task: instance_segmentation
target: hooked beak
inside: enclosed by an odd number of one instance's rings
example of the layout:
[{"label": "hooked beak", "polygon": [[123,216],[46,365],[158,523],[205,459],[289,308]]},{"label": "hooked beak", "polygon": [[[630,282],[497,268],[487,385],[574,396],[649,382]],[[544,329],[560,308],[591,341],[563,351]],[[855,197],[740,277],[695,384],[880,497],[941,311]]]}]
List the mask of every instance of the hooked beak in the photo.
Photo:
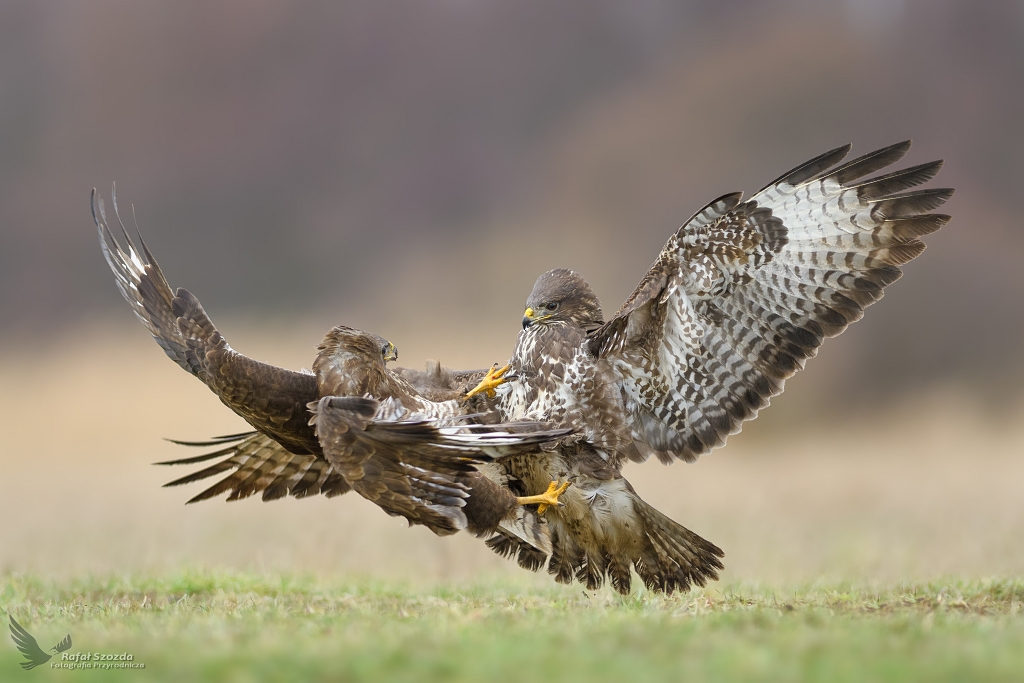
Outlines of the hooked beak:
[{"label": "hooked beak", "polygon": [[546,320],[552,317],[551,315],[537,315],[535,311],[531,306],[525,310],[523,319],[522,320],[523,330],[538,322]]},{"label": "hooked beak", "polygon": [[397,348],[394,344],[389,342],[383,357],[384,362],[397,361],[398,359],[398,353]]},{"label": "hooked beak", "polygon": [[523,329],[527,328],[535,322],[534,314],[534,310],[528,307],[525,311],[522,320]]}]

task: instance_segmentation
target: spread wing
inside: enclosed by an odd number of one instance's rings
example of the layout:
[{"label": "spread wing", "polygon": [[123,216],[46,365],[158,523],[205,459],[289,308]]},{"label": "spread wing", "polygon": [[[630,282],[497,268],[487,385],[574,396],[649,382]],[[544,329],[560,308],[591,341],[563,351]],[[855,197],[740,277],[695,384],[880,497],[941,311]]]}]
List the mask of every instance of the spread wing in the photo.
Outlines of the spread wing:
[{"label": "spread wing", "polygon": [[193,503],[211,498],[229,491],[228,501],[238,500],[261,492],[263,501],[275,500],[289,495],[299,499],[320,494],[330,498],[350,491],[350,486],[332,465],[321,457],[307,453],[302,454],[289,452],[281,444],[258,432],[245,432],[202,442],[174,441],[183,445],[201,447],[224,447],[202,455],[157,463],[161,465],[188,465],[218,459],[214,464],[163,485],[167,487],[182,485],[227,473],[224,477],[186,502]]},{"label": "spread wing", "polygon": [[294,453],[320,453],[319,445],[309,425],[305,405],[318,397],[316,378],[311,374],[295,372],[256,361],[234,351],[212,323],[197,298],[181,287],[173,293],[158,264],[140,237],[137,245],[128,235],[117,212],[116,195],[111,198],[127,251],[123,250],[109,229],[103,203],[92,191],[92,207],[103,253],[114,275],[119,290],[134,312],[168,356],[184,369],[203,381],[224,403],[258,430],[270,436]]},{"label": "spread wing", "polygon": [[952,195],[950,188],[906,191],[930,180],[941,168],[941,160],[867,179],[863,178],[900,160],[910,148],[910,141],[891,146],[839,166],[851,146],[835,149],[792,170],[744,202],[739,193],[722,196],[696,214],[672,236],[648,273],[616,315],[590,337],[591,351],[617,368],[626,405],[634,420],[634,438],[667,463],[676,457],[689,461],[721,444],[783,389],[785,380],[804,366],[826,337],[838,335],[903,274],[899,268],[925,250],[919,238],[940,228],[950,217],[931,213]]},{"label": "spread wing", "polygon": [[40,665],[51,659],[51,655],[43,651],[38,645],[34,637],[30,634],[11,616],[9,616],[10,628],[12,634],[12,638],[17,648],[23,655],[27,661],[21,663],[22,668],[28,670]]},{"label": "spread wing", "polygon": [[540,430],[530,423],[522,433],[516,433],[505,426],[468,425],[460,427],[437,427],[435,421],[423,419],[376,420],[382,404],[370,398],[344,397],[326,397],[309,406],[326,458],[345,478],[356,492],[376,504],[389,514],[404,517],[412,524],[423,524],[439,535],[451,534],[468,526],[464,508],[471,491],[465,482],[477,471],[476,464],[499,457],[536,451],[539,446],[568,434],[570,430]]}]

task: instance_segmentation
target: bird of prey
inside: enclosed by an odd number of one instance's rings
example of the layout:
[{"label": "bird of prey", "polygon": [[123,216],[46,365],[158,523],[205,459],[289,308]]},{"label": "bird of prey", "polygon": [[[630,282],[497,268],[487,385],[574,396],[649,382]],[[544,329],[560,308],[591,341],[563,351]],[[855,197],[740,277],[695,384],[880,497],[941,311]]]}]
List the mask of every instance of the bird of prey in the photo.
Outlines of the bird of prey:
[{"label": "bird of prey", "polygon": [[[27,661],[19,663],[24,670],[30,670],[50,660],[54,656],[42,650],[33,636],[26,631],[13,617],[9,616],[9,626],[13,640],[17,648],[23,655]],[[55,654],[68,650],[72,645],[72,640],[69,634],[50,650]]]},{"label": "bird of prey", "polygon": [[[865,179],[901,159],[911,146],[908,140],[840,165],[851,146],[837,148],[793,169],[744,201],[741,193],[726,194],[701,209],[672,236],[634,292],[609,320],[604,320],[600,303],[587,282],[572,270],[558,269],[541,275],[529,297],[507,377],[481,382],[481,389],[500,387],[499,413],[502,420],[539,420],[576,429],[576,434],[543,458],[503,460],[511,475],[535,489],[565,481],[555,492],[564,504],[546,511],[553,549],[547,569],[562,583],[575,577],[594,589],[608,576],[618,591],[629,592],[631,565],[649,588],[671,592],[716,579],[723,551],[645,504],[619,472],[625,460],[691,461],[717,447],[783,390],[785,380],[803,367],[826,338],[840,334],[902,274],[899,268],[925,250],[919,238],[940,228],[950,217],[930,212],[950,198],[952,189],[913,189],[937,175],[941,160]],[[509,554],[520,552],[515,541],[499,537],[493,541]]]},{"label": "bird of prey", "polygon": [[[163,464],[189,464],[222,458],[204,469],[168,483],[173,486],[228,472],[227,476],[189,501],[198,501],[231,490],[230,501],[262,491],[264,500],[313,494],[340,495],[352,489],[392,515],[398,515],[443,535],[466,528],[478,535],[495,532],[539,550],[550,548],[545,529],[535,510],[522,507],[548,498],[514,495],[487,463],[511,455],[527,458],[541,446],[571,432],[570,428],[548,430],[538,423],[498,424],[467,424],[463,419],[473,403],[450,390],[434,389],[435,401],[421,395],[408,380],[387,368],[387,362],[398,359],[396,346],[379,336],[339,325],[329,331],[319,346],[312,372],[287,370],[250,359],[231,348],[209,318],[197,298],[185,289],[172,291],[154,257],[140,237],[137,245],[121,224],[126,247],[122,249],[108,227],[104,208],[93,190],[93,213],[104,255],[115,276],[117,286],[137,316],[172,360],[206,384],[221,400],[256,430],[190,445],[224,446],[211,453]],[[469,381],[486,373],[449,373],[446,381]]]}]

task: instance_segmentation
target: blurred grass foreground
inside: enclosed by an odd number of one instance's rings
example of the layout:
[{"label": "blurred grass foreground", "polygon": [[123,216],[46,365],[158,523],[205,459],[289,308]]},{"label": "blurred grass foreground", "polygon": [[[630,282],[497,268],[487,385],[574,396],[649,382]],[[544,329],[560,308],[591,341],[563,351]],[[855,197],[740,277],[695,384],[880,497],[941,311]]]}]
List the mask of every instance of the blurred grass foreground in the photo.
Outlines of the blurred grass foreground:
[{"label": "blurred grass foreground", "polygon": [[[255,680],[521,681],[525,680],[650,681],[708,680],[921,681],[1012,680],[1024,668],[1024,620],[1019,616],[1024,587],[1019,581],[946,582],[879,587],[815,583],[775,591],[748,583],[730,583],[671,597],[643,593],[623,598],[606,590],[590,595],[568,586],[528,587],[516,582],[473,582],[425,589],[394,582],[325,580],[255,574],[184,572],[155,578],[80,579],[57,583],[17,574],[0,581],[0,594],[22,622],[49,643],[72,631],[76,651],[128,653],[139,668],[117,671],[89,668],[67,671],[44,665],[30,674],[37,680]],[[17,652],[0,651],[0,668],[6,681],[15,679]]]},{"label": "blurred grass foreground", "polygon": [[[548,575],[526,573],[466,534],[442,539],[390,517],[360,498],[221,502],[184,506],[189,490],[160,488],[176,471],[148,464],[179,455],[181,449],[158,437],[197,438],[240,430],[242,424],[201,385],[164,358],[144,332],[130,320],[88,329],[0,355],[3,490],[0,513],[0,604],[46,647],[71,632],[77,652],[130,652],[145,670],[17,670],[20,655],[9,642],[0,648],[0,680],[107,680],[517,680],[539,675],[566,680],[1007,680],[1024,671],[1024,621],[1021,617],[1024,516],[1019,483],[1024,480],[1024,429],[1020,406],[1005,404],[997,411],[966,399],[954,388],[930,392],[875,412],[804,420],[800,406],[823,389],[800,375],[774,406],[725,447],[693,464],[629,466],[626,474],[646,500],[726,549],[723,581],[688,594],[667,597],[640,590],[626,598],[554,584]],[[295,323],[250,325],[222,324],[234,346],[258,358],[296,368],[307,362],[320,327]],[[408,358],[451,355],[414,346]],[[483,365],[491,359],[481,356],[461,363]]]},{"label": "blurred grass foreground", "polygon": [[[74,653],[131,651],[145,670],[19,670],[20,656],[5,633],[0,640],[0,680],[533,680],[1024,680],[1021,601],[1024,564],[1024,330],[1019,189],[1024,183],[1024,15],[1021,3],[938,0],[544,2],[180,3],[0,2],[0,604],[47,648],[71,632]],[[628,466],[625,473],[645,500],[726,550],[723,581],[683,596],[590,594],[523,571],[466,534],[443,539],[387,516],[353,493],[336,499],[183,503],[198,490],[159,488],[184,471],[149,464],[185,455],[160,437],[198,440],[247,428],[199,383],[164,358],[117,294],[88,213],[89,188],[117,182],[123,215],[134,216],[172,285],[193,290],[234,348],[261,360],[297,369],[310,363],[322,332],[338,322],[379,333],[399,345],[402,365],[419,368],[427,357],[467,369],[507,360],[534,277],[552,267],[570,267],[588,277],[609,312],[625,299],[673,230],[707,201],[728,191],[754,189],[804,160],[849,141],[859,154],[912,136],[907,165],[945,158],[938,185],[954,187],[950,224],[928,239],[928,251],[864,318],[826,348],[744,432],[696,464]]]}]

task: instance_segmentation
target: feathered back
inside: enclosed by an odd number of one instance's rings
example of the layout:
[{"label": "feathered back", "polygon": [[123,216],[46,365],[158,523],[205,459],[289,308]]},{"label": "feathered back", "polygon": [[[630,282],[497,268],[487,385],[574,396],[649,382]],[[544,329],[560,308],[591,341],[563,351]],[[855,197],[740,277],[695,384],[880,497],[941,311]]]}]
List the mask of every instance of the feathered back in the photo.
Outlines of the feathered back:
[{"label": "feathered back", "polygon": [[313,364],[313,371],[317,378],[320,396],[361,396],[368,393],[381,398],[391,394],[381,393],[377,388],[387,384],[390,377],[382,355],[389,342],[381,337],[349,327],[338,325],[329,331],[318,346],[318,354]]}]

